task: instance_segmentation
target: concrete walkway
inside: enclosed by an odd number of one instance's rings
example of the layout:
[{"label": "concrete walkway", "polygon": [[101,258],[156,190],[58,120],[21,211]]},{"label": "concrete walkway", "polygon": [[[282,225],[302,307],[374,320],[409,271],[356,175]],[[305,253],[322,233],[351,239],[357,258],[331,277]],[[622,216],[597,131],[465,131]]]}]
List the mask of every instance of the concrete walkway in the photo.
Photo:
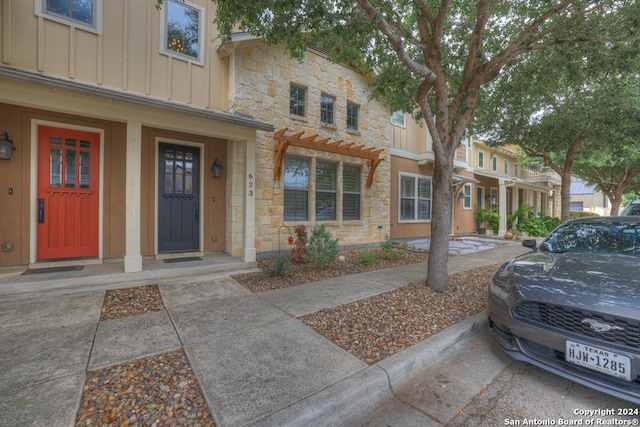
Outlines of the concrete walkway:
[{"label": "concrete walkway", "polygon": [[[331,425],[331,418],[350,408],[376,399],[437,359],[438,354],[469,336],[486,322],[482,313],[372,366],[367,365],[296,320],[296,316],[378,294],[426,278],[426,263],[364,273],[254,295],[222,272],[197,274],[183,266],[179,279],[167,270],[163,274],[153,270],[133,281],[124,279],[122,274],[83,275],[82,279],[50,277],[48,282],[55,291],[41,293],[32,281],[25,285],[28,292],[20,292],[20,284],[4,278],[0,282],[0,425],[51,426],[73,426],[79,403],[86,372],[148,355],[157,354],[182,347],[199,381],[217,426],[286,426]],[[165,307],[164,311],[121,319],[98,322],[105,289],[158,282]],[[449,258],[450,273],[500,262],[528,250],[517,243],[496,241],[492,248]]]}]

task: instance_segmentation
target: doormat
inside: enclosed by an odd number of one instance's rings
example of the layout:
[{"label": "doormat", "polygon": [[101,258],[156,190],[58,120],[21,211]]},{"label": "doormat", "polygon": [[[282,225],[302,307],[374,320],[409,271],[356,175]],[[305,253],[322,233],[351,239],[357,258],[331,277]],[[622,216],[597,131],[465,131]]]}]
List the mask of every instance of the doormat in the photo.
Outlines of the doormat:
[{"label": "doormat", "polygon": [[198,261],[203,261],[203,258],[199,257],[186,257],[182,258],[167,258],[163,259],[164,263],[175,263],[179,262]]},{"label": "doormat", "polygon": [[82,270],[84,266],[81,265],[77,266],[63,266],[59,267],[41,268],[30,269],[21,274],[23,275],[41,274],[46,273],[56,273],[63,272],[78,271]]}]

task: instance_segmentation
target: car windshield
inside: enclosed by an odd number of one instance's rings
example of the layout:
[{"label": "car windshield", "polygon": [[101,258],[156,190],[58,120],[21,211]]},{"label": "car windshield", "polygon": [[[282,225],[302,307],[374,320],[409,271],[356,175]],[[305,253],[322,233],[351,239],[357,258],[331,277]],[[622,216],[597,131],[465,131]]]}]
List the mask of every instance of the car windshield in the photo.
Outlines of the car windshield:
[{"label": "car windshield", "polygon": [[622,211],[620,215],[623,216],[640,216],[640,203],[632,203],[625,207],[623,211]]},{"label": "car windshield", "polygon": [[637,242],[638,232],[640,229],[640,225],[620,224],[588,223],[571,223],[555,230],[543,243],[540,249],[553,252],[609,253],[614,254],[638,255]]}]

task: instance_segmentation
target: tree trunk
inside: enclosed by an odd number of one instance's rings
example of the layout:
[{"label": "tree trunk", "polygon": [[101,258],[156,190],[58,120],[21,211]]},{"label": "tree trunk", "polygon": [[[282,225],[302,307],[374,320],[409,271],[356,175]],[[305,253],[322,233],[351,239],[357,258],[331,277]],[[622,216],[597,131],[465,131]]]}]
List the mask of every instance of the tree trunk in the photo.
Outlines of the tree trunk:
[{"label": "tree trunk", "polygon": [[620,207],[621,203],[621,199],[617,198],[613,200],[610,200],[611,206],[610,216],[618,216],[619,214]]},{"label": "tree trunk", "polygon": [[451,230],[452,228],[452,183],[453,161],[452,159],[443,164],[438,160],[438,156],[436,156],[434,168],[433,182],[431,235],[429,256],[428,260],[427,285],[430,288],[437,291],[446,291],[448,287],[448,250]]},{"label": "tree trunk", "polygon": [[571,178],[571,172],[562,171],[561,176],[561,221],[565,222],[570,219],[570,202],[571,198],[570,194]]}]

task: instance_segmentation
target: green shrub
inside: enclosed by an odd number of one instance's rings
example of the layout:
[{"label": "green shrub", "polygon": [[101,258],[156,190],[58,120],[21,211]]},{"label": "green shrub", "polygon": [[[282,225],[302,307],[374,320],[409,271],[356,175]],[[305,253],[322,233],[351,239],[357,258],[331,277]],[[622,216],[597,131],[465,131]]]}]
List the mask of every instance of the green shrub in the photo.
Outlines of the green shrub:
[{"label": "green shrub", "polygon": [[570,219],[576,219],[580,218],[587,217],[599,216],[600,215],[594,212],[578,211],[570,211]]},{"label": "green shrub", "polygon": [[542,237],[546,236],[554,229],[560,224],[560,219],[546,216],[539,218],[531,218],[523,222],[518,225],[518,229],[523,232],[528,232],[532,236],[537,236]]},{"label": "green shrub", "polygon": [[326,266],[337,258],[339,252],[338,243],[338,238],[334,239],[329,231],[323,223],[322,225],[313,227],[307,246],[307,253],[302,256],[304,262],[311,263],[319,267]]}]

